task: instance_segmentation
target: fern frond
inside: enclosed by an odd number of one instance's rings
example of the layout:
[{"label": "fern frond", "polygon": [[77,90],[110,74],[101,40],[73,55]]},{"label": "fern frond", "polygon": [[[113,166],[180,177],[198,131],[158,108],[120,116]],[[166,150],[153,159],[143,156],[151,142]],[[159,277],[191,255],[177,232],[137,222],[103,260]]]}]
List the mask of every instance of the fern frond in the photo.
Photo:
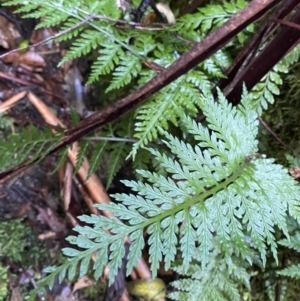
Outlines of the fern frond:
[{"label": "fern frond", "polygon": [[90,146],[90,142],[88,141],[81,141],[79,144],[79,148],[76,159],[76,164],[74,170],[74,174],[76,174],[82,165],[86,157]]},{"label": "fern frond", "polygon": [[277,73],[274,68],[274,71],[271,71],[268,74],[264,76],[260,82],[252,89],[253,97],[254,98],[256,102],[260,104],[259,110],[259,114],[261,114],[263,108],[265,111],[268,107],[268,103],[273,104],[275,100],[273,95],[279,95],[280,91],[278,86],[282,84],[282,80],[278,72]]},{"label": "fern frond", "polygon": [[125,161],[125,159],[129,153],[130,149],[130,147],[127,143],[123,142],[124,143],[113,143],[111,146],[110,153],[110,157],[107,170],[108,174],[107,175],[107,181],[106,188],[108,189],[111,184],[113,179],[117,173],[123,165]]},{"label": "fern frond", "polygon": [[224,70],[226,70],[231,65],[232,61],[232,60],[229,54],[225,51],[221,49],[222,50],[218,50],[212,57],[214,60],[215,64],[219,65],[218,66]]},{"label": "fern frond", "polygon": [[[186,79],[187,83],[191,83],[193,84],[195,88],[199,89],[201,93],[205,94],[209,94],[212,88],[212,84],[209,80],[206,74],[201,71],[192,70],[187,74]],[[198,98],[197,96],[196,100]]]},{"label": "fern frond", "polygon": [[[27,3],[27,5],[22,6],[18,8],[15,12],[18,13],[25,13],[33,11],[35,11],[38,7],[39,9],[39,5],[38,1],[31,1],[31,3]],[[20,4],[20,1],[16,0],[12,0],[14,1],[1,1],[1,4],[5,6],[15,6]]]},{"label": "fern frond", "polygon": [[[31,17],[38,18],[44,16],[46,16],[43,21],[39,24],[39,28],[53,26],[61,24],[64,28],[69,30],[56,40],[64,40],[69,39],[73,36],[77,36],[79,32],[83,30],[84,26],[88,25],[92,28],[97,31],[99,35],[108,39],[117,45],[120,45],[128,51],[134,56],[141,58],[141,54],[127,43],[128,37],[120,35],[117,29],[113,28],[104,21],[95,20],[90,18],[90,14],[98,14],[114,18],[120,17],[121,10],[117,9],[115,1],[91,1],[87,7],[85,2],[70,0],[66,2],[42,2],[35,0],[29,5],[22,6],[18,11],[22,13],[27,12],[26,17]],[[82,34],[82,39],[78,39],[71,50],[69,59],[74,58],[86,53],[95,46],[95,38],[99,43],[94,34],[90,35],[92,31],[85,29]],[[130,65],[130,60],[124,58],[123,64],[116,72],[116,87],[121,87],[127,83],[131,76],[138,72],[140,64],[139,61],[135,68]],[[5,5],[13,5],[24,4],[22,1],[18,0],[5,2]],[[78,21],[72,26],[75,28],[65,26],[70,23],[69,19],[71,19],[71,24],[75,18]],[[123,74],[127,76],[124,83],[119,77]],[[83,38],[89,37],[90,42],[86,42]],[[85,45],[79,45],[84,41]],[[49,15],[44,12],[50,12]],[[82,24],[77,27],[77,25]],[[127,66],[128,68],[126,73]]]},{"label": "fern frond", "polygon": [[[299,188],[285,170],[271,159],[266,159],[257,152],[257,143],[256,138],[258,125],[252,99],[244,92],[241,105],[234,107],[228,103],[223,95],[219,91],[218,104],[210,94],[201,100],[199,104],[207,119],[207,127],[194,121],[182,114],[180,119],[190,133],[198,143],[193,146],[163,131],[164,143],[173,154],[171,158],[153,149],[149,150],[169,176],[165,177],[156,173],[144,170],[138,171],[144,181],[124,181],[125,185],[131,188],[136,194],[115,194],[116,203],[97,205],[98,209],[113,213],[114,218],[93,215],[79,217],[84,222],[92,226],[74,228],[80,235],[70,237],[68,241],[77,246],[82,250],[65,249],[64,253],[70,258],[67,268],[70,279],[80,262],[84,266],[79,270],[84,271],[93,251],[105,256],[97,258],[95,275],[100,276],[104,266],[108,264],[110,271],[109,280],[111,284],[120,266],[124,252],[123,242],[126,236],[130,238],[131,244],[128,257],[127,275],[136,263],[144,245],[143,231],[148,230],[149,258],[153,277],[155,277],[159,264],[163,260],[167,270],[175,259],[178,247],[180,248],[186,272],[193,259],[201,263],[199,267],[204,278],[199,284],[205,297],[206,292],[216,292],[208,300],[212,297],[216,300],[238,300],[239,295],[233,278],[250,285],[244,266],[238,264],[233,268],[232,257],[237,256],[237,262],[247,262],[251,264],[258,254],[261,262],[265,265],[267,248],[270,247],[274,258],[277,259],[277,246],[274,236],[275,227],[279,228],[288,238],[286,219],[291,206],[299,221],[299,206],[296,202],[296,196],[299,192]],[[214,290],[203,284],[209,282],[207,277],[215,277]],[[205,269],[217,269],[217,272],[207,273]],[[221,258],[220,264],[215,262],[216,258]],[[226,271],[231,264],[230,274]]]},{"label": "fern frond", "polygon": [[91,84],[97,80],[98,80],[100,75],[103,75],[108,74],[113,71],[116,65],[119,65],[120,60],[118,59],[123,56],[124,56],[124,53],[120,45],[116,45],[108,42],[104,44],[102,49],[99,50],[99,55],[97,59],[91,67],[92,71],[87,82],[88,85]]},{"label": "fern frond", "polygon": [[[240,287],[250,289],[248,267],[254,263],[266,267],[267,258],[274,257],[277,262],[277,234],[281,234],[281,245],[299,250],[298,237],[289,238],[287,222],[292,218],[300,223],[299,188],[280,165],[258,153],[257,130],[257,104],[266,109],[268,102],[273,102],[282,81],[280,75],[299,58],[300,48],[292,52],[266,76],[250,95],[244,92],[242,103],[237,107],[231,106],[219,91],[217,104],[210,93],[216,80],[223,77],[223,70],[229,67],[231,59],[226,49],[220,50],[207,60],[155,95],[135,113],[136,120],[109,125],[101,131],[101,142],[93,144],[86,140],[80,143],[75,172],[79,169],[90,148],[94,148],[88,177],[97,169],[103,157],[108,161],[108,186],[124,162],[135,130],[135,137],[140,138],[133,148],[139,181],[123,181],[134,193],[114,195],[117,202],[96,207],[111,212],[115,217],[110,219],[93,215],[79,218],[87,225],[74,228],[78,235],[67,238],[73,247],[64,249],[64,253],[69,259],[60,267],[49,270],[52,274],[41,281],[37,289],[48,284],[53,285],[55,277],[72,279],[76,274],[84,275],[88,271],[92,254],[96,254],[96,261],[93,266],[95,278],[100,278],[106,265],[110,269],[109,280],[113,282],[125,252],[123,244],[125,238],[131,242],[126,273],[132,272],[147,242],[152,274],[155,276],[162,260],[168,270],[176,259],[181,258],[182,266],[176,271],[191,278],[179,280],[174,299],[187,300],[241,300]],[[192,46],[174,35],[175,30],[181,36],[198,42],[210,31],[214,30],[247,4],[245,0],[230,1],[208,5],[194,14],[180,17],[175,27],[158,32],[144,32],[112,26],[113,21],[103,20],[101,16],[119,19],[122,12],[116,8],[116,0],[84,1],[76,0],[43,2],[34,0],[25,5],[23,0],[13,0],[6,4],[24,5],[18,10],[28,17],[43,18],[38,27],[58,26],[63,35],[56,37],[57,41],[72,39],[70,49],[62,62],[92,53],[97,56],[88,83],[93,83],[101,77],[107,82],[112,77],[112,81],[106,92],[116,89],[118,94],[123,95],[132,89],[136,84],[141,85],[153,78],[155,72],[146,68],[141,62],[154,62],[164,68],[172,63]],[[28,156],[30,160],[45,156],[61,136],[52,134],[50,130],[42,131],[32,127],[29,132],[23,131],[20,136],[12,135],[10,142],[0,141],[0,168],[20,163]],[[271,290],[277,277],[265,277],[268,298],[275,299]],[[237,42],[242,43],[247,37],[247,32],[253,32],[254,25],[250,24],[248,28],[238,35]],[[192,120],[199,110],[207,117],[202,125]],[[299,266],[293,266],[282,272],[298,278]],[[160,144],[160,150],[142,148],[150,142]],[[58,166],[67,158],[68,150],[64,148],[59,157]],[[182,135],[174,136],[178,126],[185,131]],[[153,163],[153,169],[147,171],[149,162]],[[148,232],[148,241],[144,240],[144,231]],[[115,138],[119,138],[119,142],[111,141]],[[105,98],[105,105],[111,102]],[[230,47],[237,46],[233,41]],[[239,46],[233,49],[234,54]]]},{"label": "fern frond", "polygon": [[30,14],[23,16],[25,17],[29,17],[38,18],[36,19],[43,17],[43,20],[38,24],[36,28],[44,28],[53,27],[58,25],[66,21],[69,17],[67,13],[60,11],[54,8],[44,7],[40,6],[38,10],[37,10],[33,13],[28,13]]},{"label": "fern frond", "polygon": [[[60,34],[59,36],[55,38],[55,41],[59,42],[68,40],[72,39],[76,37],[84,30],[84,25],[78,26],[79,22],[78,19],[77,19],[73,17],[69,17],[65,22],[61,23],[60,27],[60,31],[61,33],[64,32],[64,34]],[[73,30],[70,30],[70,28],[73,28]]]},{"label": "fern frond", "polygon": [[278,243],[284,246],[294,250],[298,252],[300,252],[300,232],[297,231],[290,239],[284,239],[279,241]]},{"label": "fern frond", "polygon": [[109,86],[106,90],[106,92],[108,92],[112,90],[121,88],[131,82],[133,78],[138,76],[140,71],[142,67],[139,58],[133,55],[128,53],[127,55],[121,57],[119,66],[114,70],[113,74],[113,78],[110,85]]},{"label": "fern frond", "polygon": [[112,18],[118,19],[121,15],[121,11],[118,9],[117,8],[117,1],[105,0],[101,0],[103,1],[89,1],[89,3],[87,3],[88,8],[88,12],[89,11],[94,14],[99,14],[108,16]]},{"label": "fern frond", "polygon": [[94,149],[92,155],[90,159],[90,167],[88,171],[87,178],[87,179],[91,177],[91,176],[97,169],[102,161],[104,152],[106,150],[108,142],[107,141],[99,142],[94,146]]},{"label": "fern frond", "polygon": [[92,48],[94,50],[104,41],[104,37],[97,31],[92,29],[88,29],[81,33],[80,37],[79,37],[73,42],[71,47],[70,49],[64,57],[60,64],[62,64],[67,61],[70,60],[86,55],[91,52]]},{"label": "fern frond", "polygon": [[0,165],[2,170],[8,167],[14,166],[30,158],[30,161],[34,161],[38,158],[40,160],[44,159],[54,146],[62,137],[62,133],[58,133],[53,136],[52,130],[48,128],[42,130],[30,125],[29,128],[22,129],[20,134],[13,134],[8,137],[7,141],[1,141],[0,146],[0,150],[2,155],[0,159]]},{"label": "fern frond", "polygon": [[204,300],[211,301],[226,301],[228,300],[237,301],[241,300],[240,294],[238,288],[238,284],[245,285],[249,291],[250,289],[250,284],[249,282],[250,278],[246,270],[245,263],[235,258],[230,262],[226,262],[226,260],[220,256],[213,256],[209,264],[203,269],[199,263],[193,263],[186,272],[183,264],[173,268],[180,275],[184,275],[190,277],[175,281],[171,285],[178,290],[169,294],[169,297],[174,300],[184,300],[188,301],[193,300],[199,300],[199,297]]},{"label": "fern frond", "polygon": [[296,264],[298,265],[293,265],[287,268],[286,268],[279,272],[279,274],[284,275],[282,276],[286,276],[296,279],[300,279],[300,264]]},{"label": "fern frond", "polygon": [[[135,158],[136,153],[139,148],[142,147],[149,142],[157,138],[158,134],[157,135],[158,126],[166,130],[168,126],[167,123],[166,118],[170,116],[165,116],[164,113],[167,112],[171,113],[172,101],[171,103],[172,95],[169,94],[167,98],[166,96],[162,101],[149,101],[139,109],[137,118],[138,122],[135,123],[137,134],[136,132],[135,137],[139,138],[138,142],[134,144],[133,149],[132,147],[131,155]],[[165,96],[165,94],[161,92],[161,97]],[[157,98],[160,94],[159,92]]]},{"label": "fern frond", "polygon": [[252,89],[253,97],[259,105],[259,114],[261,114],[262,110],[266,110],[268,107],[268,103],[273,104],[275,100],[275,96],[279,96],[280,92],[279,86],[283,83],[281,76],[281,73],[288,73],[289,68],[291,64],[298,60],[300,55],[300,47],[298,46],[293,48],[291,52],[284,57],[271,71],[266,74],[256,86]]},{"label": "fern frond", "polygon": [[222,71],[222,69],[218,66],[216,64],[214,59],[213,58],[209,58],[204,61],[202,65],[204,70],[208,72],[208,74],[209,74],[215,77],[220,78],[225,78],[225,76]]},{"label": "fern frond", "polygon": [[218,4],[209,4],[206,6],[199,9],[197,13],[193,14],[193,16],[187,15],[183,17],[178,20],[178,26],[181,30],[183,29],[187,31],[195,30],[196,29],[201,28],[201,33],[205,33],[220,26],[226,22],[231,16],[246,6],[247,2],[244,0],[238,0],[234,2],[229,2],[223,1],[222,5]]},{"label": "fern frond", "polygon": [[300,55],[300,45],[298,45],[292,49],[285,57],[282,61],[283,64],[288,67],[295,63],[299,61]]},{"label": "fern frond", "polygon": [[[201,97],[200,92],[195,85],[196,84],[200,84],[205,89],[207,89],[205,81],[207,79],[203,73],[199,72],[194,72],[195,78],[191,75],[180,79],[176,81],[161,91],[159,92],[138,110],[138,114],[136,118],[139,121],[135,123],[135,128],[136,132],[135,137],[139,138],[138,142],[134,144],[130,155],[135,157],[137,150],[158,137],[158,129],[167,130],[170,122],[177,126],[178,121],[180,118],[180,113],[183,107],[191,116],[194,116],[198,110],[199,101]],[[205,79],[201,84],[197,80],[199,75]],[[191,84],[193,80],[195,84]]]}]

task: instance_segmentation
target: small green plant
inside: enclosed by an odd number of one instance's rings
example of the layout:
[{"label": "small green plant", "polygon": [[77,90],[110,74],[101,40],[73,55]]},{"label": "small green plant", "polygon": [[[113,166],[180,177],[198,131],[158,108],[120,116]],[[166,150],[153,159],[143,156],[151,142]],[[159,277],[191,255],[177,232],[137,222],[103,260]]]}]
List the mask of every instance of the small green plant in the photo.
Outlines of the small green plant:
[{"label": "small green plant", "polygon": [[6,300],[6,299],[8,292],[8,281],[7,268],[0,264],[0,301]]},{"label": "small green plant", "polygon": [[164,261],[165,269],[169,269],[179,254],[182,259],[182,268],[177,270],[181,274],[194,275],[188,280],[191,286],[186,286],[187,280],[178,281],[177,288],[188,292],[170,294],[176,300],[189,300],[195,293],[207,300],[241,300],[238,288],[239,283],[250,289],[247,267],[257,262],[264,267],[267,261],[267,254],[271,252],[273,260],[277,261],[277,245],[275,234],[276,228],[289,239],[287,223],[289,216],[300,221],[298,197],[299,187],[281,166],[274,163],[274,159],[268,159],[258,153],[256,136],[258,131],[257,115],[248,92],[244,92],[241,105],[236,108],[229,104],[220,92],[216,103],[211,95],[198,100],[206,119],[206,126],[197,123],[185,115],[181,115],[182,126],[196,141],[195,146],[179,139],[162,130],[164,144],[170,149],[173,157],[163,154],[152,148],[148,149],[167,173],[167,177],[145,170],[137,171],[144,181],[122,181],[133,190],[134,194],[119,194],[113,195],[117,203],[96,206],[97,208],[113,213],[115,218],[107,218],[103,216],[80,216],[80,220],[92,226],[76,226],[74,230],[78,232],[78,236],[71,236],[66,239],[80,249],[70,248],[63,249],[64,254],[70,259],[61,266],[47,269],[51,274],[41,281],[41,285],[52,284],[57,274],[61,280],[65,277],[73,280],[78,267],[80,277],[87,272],[92,254],[96,253],[96,262],[93,267],[96,279],[102,275],[104,266],[108,265],[110,270],[109,281],[112,283],[125,253],[123,242],[127,235],[131,241],[126,274],[130,274],[138,259],[145,244],[143,232],[148,231],[149,257],[153,277],[155,277],[160,261]]},{"label": "small green plant", "polygon": [[[24,269],[30,268],[33,266],[44,264],[47,262],[47,258],[46,251],[41,243],[37,241],[34,231],[30,227],[25,225],[23,219],[13,219],[0,222],[0,260],[9,259],[9,261],[14,263],[20,266]],[[7,293],[9,293],[8,288],[9,281],[8,280],[7,271],[8,267],[3,266],[2,262],[0,262],[0,300],[6,300]],[[13,270],[10,275],[14,275]]]},{"label": "small green plant", "polygon": [[0,260],[7,257],[11,261],[22,265],[23,268],[28,268],[33,265],[39,264],[45,260],[45,251],[42,247],[42,244],[36,241],[34,233],[31,228],[25,225],[23,219],[12,219],[14,220],[2,221],[0,223]]}]

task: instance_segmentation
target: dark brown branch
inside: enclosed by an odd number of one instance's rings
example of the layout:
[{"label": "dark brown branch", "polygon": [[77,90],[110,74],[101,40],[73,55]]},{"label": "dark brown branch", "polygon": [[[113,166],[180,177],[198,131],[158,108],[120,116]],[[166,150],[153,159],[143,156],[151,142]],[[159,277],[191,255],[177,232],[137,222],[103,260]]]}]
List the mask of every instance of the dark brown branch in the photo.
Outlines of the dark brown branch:
[{"label": "dark brown branch", "polygon": [[[269,21],[277,19],[281,19],[286,17],[300,2],[297,0],[288,0],[281,3],[281,7],[275,11],[267,21],[261,27],[255,35],[248,44],[244,48],[236,58],[230,67],[226,72],[227,78],[222,80],[218,83],[218,87],[222,90],[225,95],[226,96],[230,94],[240,80],[241,77],[245,69],[252,63],[254,59],[258,49],[261,45],[267,41],[271,34],[279,26]],[[258,81],[261,79],[259,77]]]},{"label": "dark brown branch", "polygon": [[[300,31],[297,29],[287,25],[284,25],[279,33],[275,37],[255,59],[252,63],[247,66],[239,77],[234,86],[229,92],[225,94],[228,100],[235,104],[239,101],[242,90],[243,83],[245,83],[248,90],[251,90],[259,81],[265,75],[293,48],[300,39]],[[291,23],[300,24],[300,8],[295,13],[290,20]]]},{"label": "dark brown branch", "polygon": [[296,24],[295,23],[283,20],[282,20],[274,19],[276,20],[272,20],[274,21],[284,25],[286,25],[297,29],[300,30],[300,25]]},{"label": "dark brown branch", "polygon": [[276,134],[266,123],[259,115],[258,118],[258,119],[262,125],[276,140],[284,147],[286,147],[286,145]]}]

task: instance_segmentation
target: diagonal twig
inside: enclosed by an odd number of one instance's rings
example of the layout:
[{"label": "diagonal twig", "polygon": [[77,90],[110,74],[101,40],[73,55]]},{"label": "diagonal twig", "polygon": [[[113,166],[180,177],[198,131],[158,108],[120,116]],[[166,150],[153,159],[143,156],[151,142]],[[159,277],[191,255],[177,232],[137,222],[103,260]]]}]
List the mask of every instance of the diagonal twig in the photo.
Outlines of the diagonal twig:
[{"label": "diagonal twig", "polygon": [[77,28],[83,25],[93,19],[93,16],[88,16],[87,18],[79,22],[67,29],[62,31],[43,40],[29,46],[19,47],[21,48],[16,48],[1,55],[0,54],[0,59],[10,54],[24,50],[31,47],[35,48],[36,47],[47,42],[55,39]]}]

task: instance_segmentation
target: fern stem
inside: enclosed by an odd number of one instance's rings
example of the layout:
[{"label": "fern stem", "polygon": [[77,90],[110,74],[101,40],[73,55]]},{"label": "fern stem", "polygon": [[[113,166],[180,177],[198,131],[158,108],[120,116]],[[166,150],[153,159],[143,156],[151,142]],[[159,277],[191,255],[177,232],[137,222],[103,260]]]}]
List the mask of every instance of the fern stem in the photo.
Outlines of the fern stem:
[{"label": "fern stem", "polygon": [[[68,14],[68,15],[73,17],[77,19],[81,22],[88,20],[85,22],[88,24],[92,27],[105,35],[111,39],[111,40],[120,45],[126,49],[134,55],[141,59],[146,59],[146,58],[135,51],[125,43],[120,40],[116,38],[114,34],[109,32],[101,27],[96,25],[85,18],[80,16],[79,13],[74,13],[74,10],[70,10],[63,7],[59,5],[56,5],[51,2],[47,2],[47,6],[52,6],[52,7],[61,11]],[[78,12],[79,12],[77,8],[75,8]],[[93,16],[89,16],[92,18],[93,20]]]},{"label": "fern stem", "polygon": [[118,142],[122,142],[135,143],[139,141],[138,139],[123,138],[115,137],[104,137],[99,136],[95,137],[90,137],[84,138],[84,140],[101,141],[107,141]]},{"label": "fern stem", "polygon": [[189,200],[185,201],[181,204],[176,204],[176,207],[165,211],[159,215],[158,215],[132,227],[133,231],[129,231],[132,232],[138,230],[142,228],[145,228],[155,223],[160,222],[165,218],[172,216],[179,212],[187,209],[199,202],[203,202],[209,198],[215,195],[220,191],[224,190],[231,184],[235,182],[237,178],[241,175],[244,169],[247,165],[252,163],[243,160],[239,167],[229,176],[224,179],[220,181],[215,185],[211,187],[207,190],[201,194],[196,195],[192,196]]}]

